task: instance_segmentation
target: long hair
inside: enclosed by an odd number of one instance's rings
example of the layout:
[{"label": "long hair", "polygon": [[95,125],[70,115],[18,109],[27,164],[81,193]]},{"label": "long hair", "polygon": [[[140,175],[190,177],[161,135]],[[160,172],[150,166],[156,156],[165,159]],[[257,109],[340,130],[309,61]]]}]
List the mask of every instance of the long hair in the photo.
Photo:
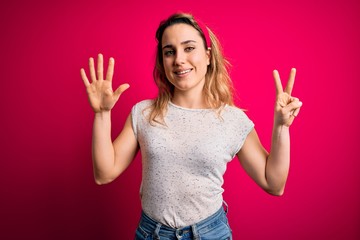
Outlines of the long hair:
[{"label": "long hair", "polygon": [[[156,123],[165,124],[164,119],[169,101],[172,99],[174,92],[174,87],[166,77],[163,62],[163,56],[161,43],[163,34],[166,28],[172,25],[182,23],[187,24],[195,28],[200,34],[203,39],[205,48],[207,51],[207,45],[203,31],[197,22],[191,14],[183,13],[177,13],[172,15],[167,19],[161,22],[156,32],[157,46],[156,61],[153,73],[153,77],[158,88],[158,95],[151,106],[149,118],[150,123],[152,124]],[[215,34],[208,28],[207,28],[211,42],[210,57],[210,63],[207,68],[207,72],[205,76],[205,82],[203,91],[206,102],[209,106],[220,114],[221,111],[226,104],[232,106],[234,105],[233,96],[233,86],[228,71],[230,64],[224,57],[222,53],[222,48]]]}]

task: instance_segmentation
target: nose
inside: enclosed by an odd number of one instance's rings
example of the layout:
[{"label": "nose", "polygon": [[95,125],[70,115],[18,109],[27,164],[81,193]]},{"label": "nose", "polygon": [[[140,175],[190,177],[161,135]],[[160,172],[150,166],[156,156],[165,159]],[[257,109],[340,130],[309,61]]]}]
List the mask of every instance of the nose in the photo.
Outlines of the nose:
[{"label": "nose", "polygon": [[185,55],[184,53],[180,51],[176,51],[174,62],[174,65],[177,66],[181,65],[185,63]]}]

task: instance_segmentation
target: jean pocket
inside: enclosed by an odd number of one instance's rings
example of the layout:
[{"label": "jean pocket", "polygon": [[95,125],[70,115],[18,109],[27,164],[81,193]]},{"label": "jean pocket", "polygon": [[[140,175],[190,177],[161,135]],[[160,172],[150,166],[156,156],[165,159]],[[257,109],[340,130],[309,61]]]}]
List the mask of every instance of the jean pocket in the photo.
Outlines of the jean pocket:
[{"label": "jean pocket", "polygon": [[141,226],[140,224],[136,230],[135,240],[148,240],[152,239],[152,238],[151,234],[145,231]]},{"label": "jean pocket", "polygon": [[227,217],[224,217],[226,218],[222,221],[224,225],[225,224],[226,225],[230,233],[229,239],[228,237],[227,239],[231,240],[232,238],[232,230],[229,224]]},{"label": "jean pocket", "polygon": [[219,220],[208,226],[199,230],[198,232],[202,240],[224,240],[231,239],[232,234],[229,225],[225,222],[219,219]]},{"label": "jean pocket", "polygon": [[229,228],[230,231],[232,231],[230,226],[229,223],[229,222],[226,216],[225,215],[223,219],[220,220]]}]

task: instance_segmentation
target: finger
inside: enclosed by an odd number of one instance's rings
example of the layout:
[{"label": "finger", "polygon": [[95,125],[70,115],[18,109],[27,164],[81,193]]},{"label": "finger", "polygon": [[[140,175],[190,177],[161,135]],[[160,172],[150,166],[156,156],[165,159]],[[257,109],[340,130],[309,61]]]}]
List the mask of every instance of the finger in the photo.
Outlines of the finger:
[{"label": "finger", "polygon": [[277,70],[274,70],[273,73],[273,77],[275,82],[276,92],[278,94],[279,94],[283,92],[283,90],[279,74]]},{"label": "finger", "polygon": [[284,112],[292,112],[296,110],[296,109],[301,107],[302,106],[302,102],[298,100],[294,100],[296,101],[293,101],[286,106],[284,108]]},{"label": "finger", "polygon": [[294,110],[292,114],[294,117],[297,117],[299,113],[301,108],[298,108]]},{"label": "finger", "polygon": [[99,80],[103,80],[103,56],[100,52],[100,54],[98,54],[97,67],[97,75]]},{"label": "finger", "polygon": [[128,84],[123,84],[119,86],[114,93],[116,96],[116,97],[120,97],[121,94],[131,86]]},{"label": "finger", "polygon": [[81,77],[86,87],[90,85],[90,83],[87,77],[84,69],[82,67],[80,71]]},{"label": "finger", "polygon": [[293,87],[295,79],[296,71],[295,67],[294,69],[293,67],[290,72],[289,78],[286,86],[285,91],[287,93],[291,96],[291,94]]},{"label": "finger", "polygon": [[114,65],[115,63],[114,58],[110,58],[109,61],[109,63],[106,75],[106,80],[112,81],[114,70]]},{"label": "finger", "polygon": [[94,60],[91,56],[91,58],[89,58],[89,66],[90,74],[90,78],[92,81],[92,82],[96,81],[96,77],[94,64]]}]

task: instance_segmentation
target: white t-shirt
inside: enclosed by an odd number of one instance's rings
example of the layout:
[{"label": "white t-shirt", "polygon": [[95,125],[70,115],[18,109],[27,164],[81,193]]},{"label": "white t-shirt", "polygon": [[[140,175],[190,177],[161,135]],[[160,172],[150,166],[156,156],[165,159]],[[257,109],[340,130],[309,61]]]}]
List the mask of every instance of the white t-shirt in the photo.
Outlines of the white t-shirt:
[{"label": "white t-shirt", "polygon": [[143,211],[153,219],[165,225],[175,228],[191,225],[208,217],[214,213],[222,206],[223,180],[223,175],[226,169],[227,163],[231,161],[242,146],[247,136],[254,126],[253,122],[249,119],[243,111],[238,108],[226,105],[221,112],[221,118],[213,109],[189,109],[177,106],[170,102],[164,119],[167,126],[157,124],[153,127],[148,120],[149,108],[143,111],[152,104],[152,100],[146,100],[136,104],[132,110],[132,121],[134,132],[140,146],[142,158],[142,185],[140,191],[141,200]]}]

